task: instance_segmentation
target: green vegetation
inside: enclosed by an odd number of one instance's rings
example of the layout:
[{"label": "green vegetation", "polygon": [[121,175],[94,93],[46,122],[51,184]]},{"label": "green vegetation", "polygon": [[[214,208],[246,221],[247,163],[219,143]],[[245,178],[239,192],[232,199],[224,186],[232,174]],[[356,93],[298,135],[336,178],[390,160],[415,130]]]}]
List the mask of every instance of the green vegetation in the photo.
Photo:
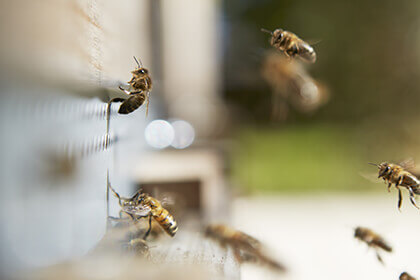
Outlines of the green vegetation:
[{"label": "green vegetation", "polygon": [[233,155],[233,178],[236,183],[250,191],[283,192],[320,192],[357,191],[378,189],[380,185],[372,183],[360,174],[368,174],[374,178],[377,170],[367,164],[368,160],[362,150],[355,148],[360,145],[354,137],[351,129],[340,126],[326,125],[300,125],[279,129],[255,129],[247,128],[239,131],[236,138],[238,142]]}]

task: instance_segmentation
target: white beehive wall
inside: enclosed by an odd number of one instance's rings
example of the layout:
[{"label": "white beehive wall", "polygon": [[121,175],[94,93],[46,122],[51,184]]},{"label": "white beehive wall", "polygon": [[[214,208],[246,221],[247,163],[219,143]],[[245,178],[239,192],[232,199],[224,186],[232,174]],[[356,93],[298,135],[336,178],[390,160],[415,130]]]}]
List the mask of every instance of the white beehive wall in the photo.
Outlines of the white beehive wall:
[{"label": "white beehive wall", "polygon": [[136,55],[147,65],[151,64],[149,32],[149,1],[128,0],[122,1],[69,1],[65,0],[43,1],[18,1],[1,1],[0,35],[6,39],[0,49],[1,95],[0,113],[2,137],[0,216],[1,227],[0,232],[0,268],[2,272],[48,265],[85,254],[97,243],[104,233],[107,213],[106,196],[107,169],[111,178],[122,189],[131,187],[130,168],[136,158],[145,149],[143,134],[146,120],[143,107],[129,116],[117,116],[117,103],[112,108],[110,135],[106,135],[106,95],[117,93],[116,85],[130,79],[130,71],[136,66],[132,56]]},{"label": "white beehive wall", "polygon": [[[0,164],[1,195],[0,200],[0,276],[20,270],[46,266],[84,255],[93,248],[105,233],[107,211],[106,192],[108,172],[111,183],[124,195],[129,195],[140,178],[134,174],[145,165],[143,158],[147,149],[144,138],[144,131],[147,123],[165,112],[159,111],[159,100],[166,101],[168,117],[182,118],[193,124],[199,137],[209,135],[220,125],[218,99],[219,79],[217,39],[217,3],[212,1],[104,0],[46,0],[42,1],[4,0],[0,2],[0,34],[3,39],[0,49],[0,122],[2,154]],[[149,113],[146,119],[144,106],[130,115],[117,115],[118,105],[114,104],[111,111],[110,135],[106,129],[107,99],[121,94],[117,87],[131,78],[130,72],[136,65],[132,56],[138,57],[151,72],[154,84]],[[118,206],[113,199],[111,214],[118,212]],[[193,249],[187,244],[181,245],[186,250]],[[197,247],[194,254],[199,254],[201,249]]]}]

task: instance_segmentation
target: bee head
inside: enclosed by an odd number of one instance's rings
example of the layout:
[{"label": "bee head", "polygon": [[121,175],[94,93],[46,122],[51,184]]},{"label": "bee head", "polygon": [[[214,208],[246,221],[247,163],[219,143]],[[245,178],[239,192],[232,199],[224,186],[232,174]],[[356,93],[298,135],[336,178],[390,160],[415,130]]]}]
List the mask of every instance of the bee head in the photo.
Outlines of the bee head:
[{"label": "bee head", "polygon": [[132,199],[135,204],[138,204],[143,203],[147,195],[146,193],[143,193],[143,189],[141,187],[136,194]]},{"label": "bee head", "polygon": [[210,226],[206,227],[204,232],[205,236],[211,236],[212,234],[212,230]]},{"label": "bee head", "polygon": [[355,230],[354,237],[360,237],[362,229],[360,228],[362,227],[357,227]]},{"label": "bee head", "polygon": [[284,30],[280,28],[278,29],[277,29],[273,32],[272,37],[273,35],[273,40],[277,42],[280,42],[282,39],[284,35]]},{"label": "bee head", "polygon": [[139,68],[137,69],[132,71],[131,73],[136,76],[143,77],[144,77],[148,76],[148,72],[149,73],[147,69],[145,68]]},{"label": "bee head", "polygon": [[219,229],[219,225],[208,225],[205,230],[205,236],[210,237],[214,237],[216,233]]},{"label": "bee head", "polygon": [[408,273],[404,272],[403,271],[399,277],[400,280],[406,280],[415,279],[413,278],[409,278],[411,277]]},{"label": "bee head", "polygon": [[378,165],[379,171],[379,173],[378,178],[383,177],[390,174],[391,172],[391,168],[389,163],[385,162],[382,163]]},{"label": "bee head", "polygon": [[148,74],[148,70],[145,68],[143,68],[143,65],[140,59],[140,63],[134,55],[133,57],[134,59],[137,64],[137,68],[133,71],[131,73],[136,76],[147,76]]}]

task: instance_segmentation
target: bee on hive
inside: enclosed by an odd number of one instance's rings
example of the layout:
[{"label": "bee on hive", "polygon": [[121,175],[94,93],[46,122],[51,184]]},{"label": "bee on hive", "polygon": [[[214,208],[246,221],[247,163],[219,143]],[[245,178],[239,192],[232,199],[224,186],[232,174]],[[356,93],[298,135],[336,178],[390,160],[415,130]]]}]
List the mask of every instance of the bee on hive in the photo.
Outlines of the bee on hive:
[{"label": "bee on hive", "polygon": [[129,85],[129,89],[125,89],[121,86],[118,88],[125,93],[130,96],[127,99],[119,98],[112,99],[109,103],[114,102],[122,102],[118,111],[118,113],[123,114],[129,114],[137,109],[147,101],[146,110],[146,117],[148,113],[149,102],[149,98],[150,92],[152,88],[152,80],[149,73],[149,70],[143,67],[141,63],[134,57],[137,64],[137,68],[131,72],[133,76],[131,80],[127,82]]},{"label": "bee on hive", "polygon": [[149,217],[149,227],[145,235],[144,240],[149,235],[152,228],[151,224],[152,222],[152,218],[163,228],[166,233],[172,237],[175,235],[178,229],[177,223],[172,214],[170,214],[168,210],[165,209],[157,199],[145,193],[140,189],[134,196],[130,198],[126,198],[122,197],[110,186],[109,187],[114,195],[118,198],[121,209],[120,214],[125,213],[131,217],[135,221],[144,217]]}]

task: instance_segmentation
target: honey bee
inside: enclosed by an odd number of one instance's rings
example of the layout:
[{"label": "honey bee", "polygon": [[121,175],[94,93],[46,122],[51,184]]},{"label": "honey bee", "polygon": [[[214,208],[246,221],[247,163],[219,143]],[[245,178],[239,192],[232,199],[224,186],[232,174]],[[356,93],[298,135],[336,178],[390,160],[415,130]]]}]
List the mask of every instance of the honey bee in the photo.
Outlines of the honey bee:
[{"label": "honey bee", "polygon": [[281,271],[286,271],[285,267],[280,263],[272,259],[266,255],[262,251],[263,247],[260,241],[251,236],[247,234],[228,227],[224,225],[216,224],[212,225],[208,225],[205,231],[205,235],[216,240],[224,247],[228,246],[232,248],[234,252],[235,256],[239,263],[250,262],[255,262],[259,261],[263,264],[265,264],[274,269]]},{"label": "honey bee", "polygon": [[133,75],[132,79],[128,82],[127,82],[130,86],[130,90],[127,90],[120,86],[119,85],[119,89],[124,92],[131,96],[127,99],[123,100],[119,98],[113,101],[123,101],[119,109],[118,113],[123,114],[128,114],[134,111],[142,105],[145,101],[147,102],[146,109],[146,117],[148,113],[149,101],[149,95],[152,88],[152,81],[148,70],[141,65],[135,56],[134,58],[138,66],[135,70],[131,71]]},{"label": "honey bee", "polygon": [[384,162],[378,165],[373,163],[368,163],[379,168],[379,173],[378,178],[382,178],[388,185],[388,193],[393,183],[398,190],[399,197],[398,202],[398,209],[402,208],[401,207],[402,201],[402,195],[400,187],[404,187],[408,189],[410,196],[410,201],[415,207],[419,209],[419,208],[416,204],[415,198],[415,194],[420,194],[420,182],[418,178],[411,173],[404,169],[402,166],[395,164]]},{"label": "honey bee", "polygon": [[123,250],[131,252],[139,256],[149,256],[149,247],[145,240],[142,238],[133,238],[135,239],[131,239],[127,242],[124,242],[123,245]]},{"label": "honey bee", "polygon": [[120,214],[125,213],[131,217],[135,222],[144,217],[149,217],[149,227],[145,235],[144,240],[149,235],[152,228],[151,224],[152,222],[152,218],[164,229],[166,233],[172,237],[175,235],[178,229],[177,223],[172,215],[166,209],[162,207],[161,203],[156,199],[145,193],[143,193],[141,189],[131,198],[127,198],[121,197],[109,184],[109,187],[115,196],[118,198],[121,209]]},{"label": "honey bee", "polygon": [[361,227],[357,227],[355,230],[354,237],[364,242],[370,247],[374,248],[376,252],[377,259],[383,264],[383,260],[378,251],[380,249],[381,249],[387,252],[392,252],[392,249],[390,245],[388,245],[386,241],[379,235],[371,230],[367,228]]},{"label": "honey bee", "polygon": [[312,78],[302,63],[296,60],[290,60],[276,51],[267,51],[262,62],[261,72],[262,76],[266,81],[272,90],[272,118],[278,120],[286,120],[290,105],[295,109],[303,113],[309,113],[313,112],[328,101],[329,97],[329,92],[326,86],[320,82]]},{"label": "honey bee", "polygon": [[307,62],[312,63],[316,62],[316,54],[314,50],[311,45],[301,39],[296,35],[290,31],[286,31],[280,28],[278,28],[273,32],[265,29],[261,29],[262,32],[269,33],[271,36],[270,44],[275,48],[281,51],[288,57],[293,58],[297,56]]},{"label": "honey bee", "polygon": [[416,278],[415,278],[407,273],[408,272],[403,272],[399,277],[400,280],[416,280]]}]

